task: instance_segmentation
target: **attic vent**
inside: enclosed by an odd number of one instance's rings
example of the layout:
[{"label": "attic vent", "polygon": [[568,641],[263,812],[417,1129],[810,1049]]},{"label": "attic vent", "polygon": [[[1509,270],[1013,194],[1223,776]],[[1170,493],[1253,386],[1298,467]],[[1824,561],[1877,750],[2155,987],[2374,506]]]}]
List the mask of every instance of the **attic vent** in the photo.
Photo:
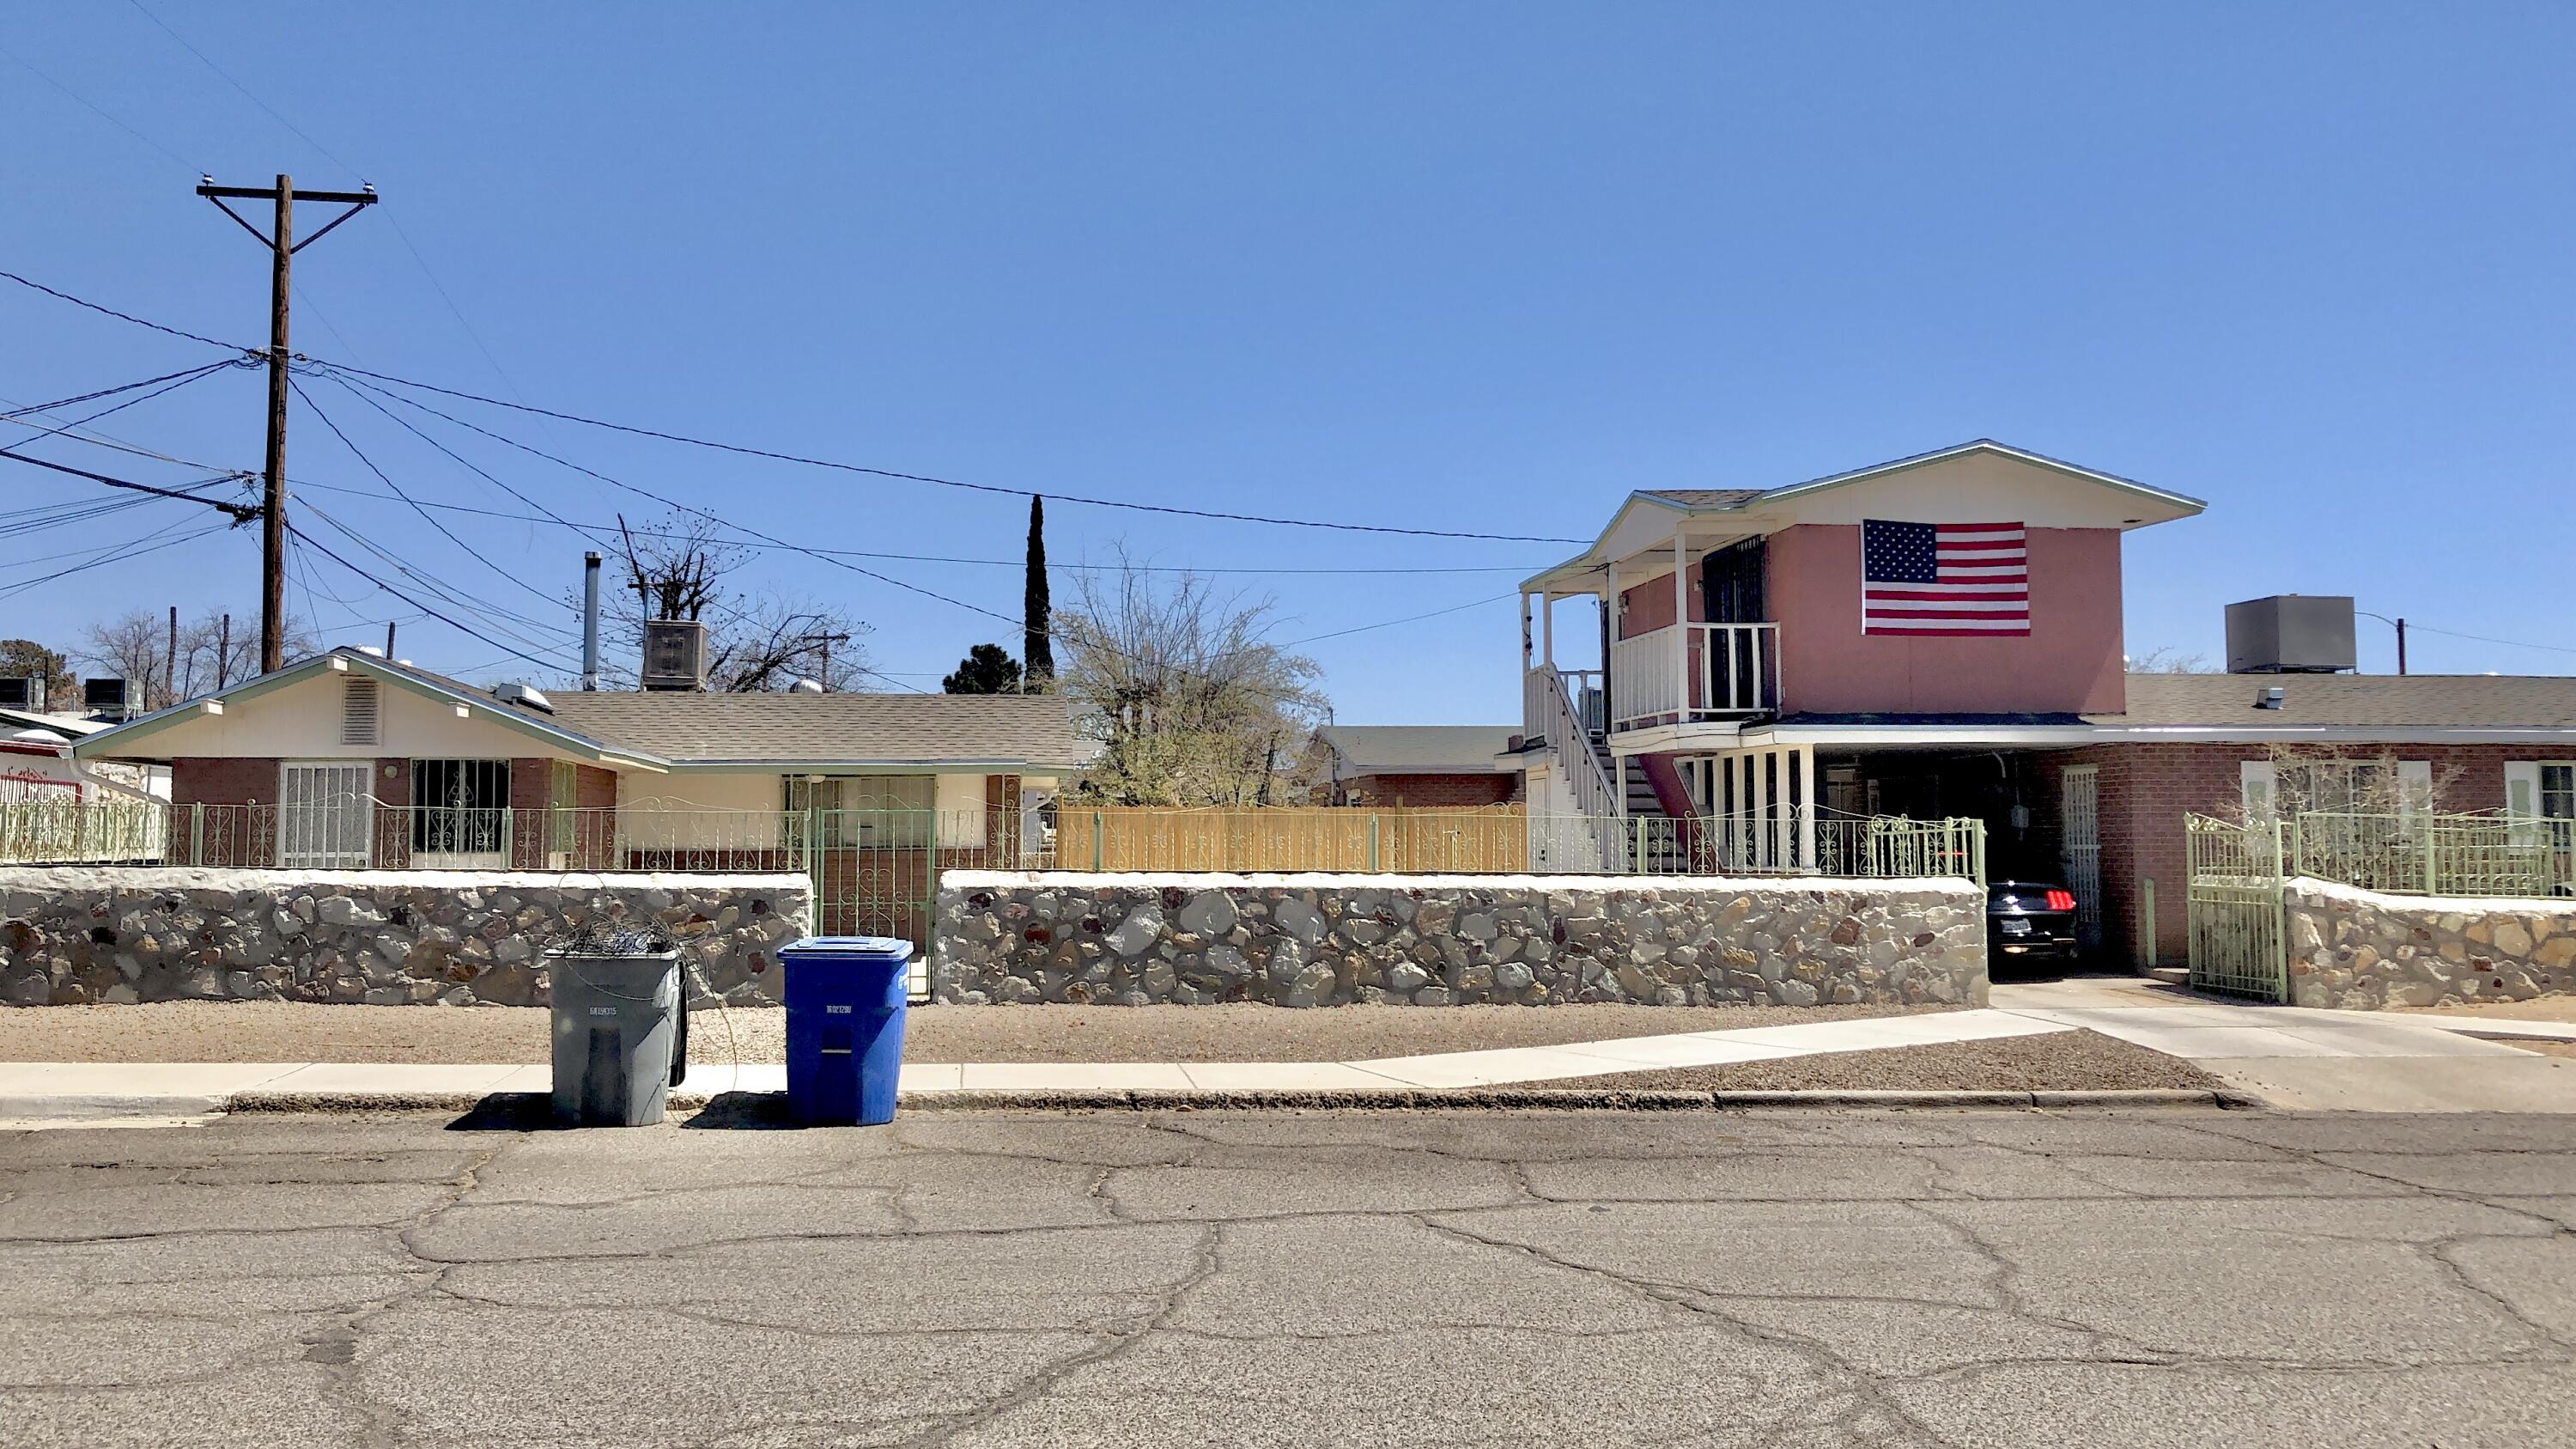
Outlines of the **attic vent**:
[{"label": "attic vent", "polygon": [[351,678],[344,681],[343,715],[340,742],[344,745],[373,746],[379,744],[379,700],[378,681],[371,678]]}]

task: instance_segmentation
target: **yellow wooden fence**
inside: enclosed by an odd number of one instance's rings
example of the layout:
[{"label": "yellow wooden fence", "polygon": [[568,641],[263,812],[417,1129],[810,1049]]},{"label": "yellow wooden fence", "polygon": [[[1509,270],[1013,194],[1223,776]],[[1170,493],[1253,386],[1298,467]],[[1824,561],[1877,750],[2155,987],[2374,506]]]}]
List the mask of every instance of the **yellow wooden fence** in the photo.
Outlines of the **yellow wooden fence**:
[{"label": "yellow wooden fence", "polygon": [[1084,807],[1069,803],[1059,810],[1054,859],[1059,869],[1122,871],[1340,871],[1519,873],[1529,869],[1526,818],[1519,804],[1464,810],[1426,808],[1294,807],[1184,809],[1155,807]]}]

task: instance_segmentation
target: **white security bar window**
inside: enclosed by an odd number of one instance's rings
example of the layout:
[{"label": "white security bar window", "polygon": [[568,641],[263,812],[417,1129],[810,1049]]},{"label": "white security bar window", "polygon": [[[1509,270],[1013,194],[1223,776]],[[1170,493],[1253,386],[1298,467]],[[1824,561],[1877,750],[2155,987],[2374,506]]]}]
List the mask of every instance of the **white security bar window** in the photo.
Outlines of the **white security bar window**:
[{"label": "white security bar window", "polygon": [[927,775],[865,775],[828,777],[812,780],[789,776],[785,782],[785,808],[792,812],[815,811],[818,843],[827,848],[922,848],[933,840],[936,777]]},{"label": "white security bar window", "polygon": [[289,762],[282,764],[277,827],[278,863],[283,868],[332,869],[362,869],[368,866],[371,813],[370,766],[367,762]]}]

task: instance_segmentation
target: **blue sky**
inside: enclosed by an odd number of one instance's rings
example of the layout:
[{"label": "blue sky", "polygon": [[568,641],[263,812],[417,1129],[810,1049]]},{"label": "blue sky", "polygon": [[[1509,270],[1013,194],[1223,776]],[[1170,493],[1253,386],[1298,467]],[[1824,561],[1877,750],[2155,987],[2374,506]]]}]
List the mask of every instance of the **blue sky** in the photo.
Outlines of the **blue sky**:
[{"label": "blue sky", "polygon": [[[2564,600],[2576,339],[2575,11],[2544,5],[1775,6],[1243,5],[189,7],[147,0],[155,13],[330,154],[281,125],[128,4],[18,10],[0,39],[0,267],[221,339],[263,340],[266,276],[258,247],[190,191],[196,178],[380,188],[387,202],[299,256],[298,348],[399,375],[672,430],[956,479],[1214,509],[1498,533],[1589,537],[1629,488],[1775,485],[1987,435],[2208,499],[2206,517],[2132,535],[2126,554],[2129,646],[2219,654],[2222,603],[2267,592],[2343,592],[2426,629],[2576,649]],[[1289,640],[1492,601],[1311,646],[1346,722],[1503,722],[1516,714],[1514,583],[1569,548],[1328,533],[1061,506],[1049,508],[1052,556],[1243,569],[1490,569],[1426,574],[1241,574],[1228,581],[1276,598]],[[464,405],[460,417],[802,543],[912,555],[1016,558],[1022,501],[690,450]],[[86,620],[137,606],[255,610],[255,538],[222,533],[0,601],[0,631],[68,641]],[[211,353],[0,285],[0,397],[27,404],[196,364]],[[776,554],[749,581],[812,591],[871,622],[871,662],[918,688],[1007,625],[846,572]],[[98,427],[177,457],[258,466],[261,381],[233,370],[114,415]],[[395,502],[312,492],[341,521],[568,651],[574,619],[501,579]],[[392,478],[425,498],[522,509],[325,383],[315,397]],[[449,445],[569,518],[651,511],[603,485],[422,418]],[[577,581],[580,542],[554,526],[450,515],[456,532],[549,595]],[[79,528],[0,541],[0,589],[58,553],[195,523],[189,504],[152,504]],[[411,609],[315,558],[315,610],[334,640],[364,642]],[[2417,632],[2418,672],[2569,672],[2576,655]],[[887,560],[869,568],[1016,617],[1014,568]],[[414,617],[402,653],[490,679],[531,672],[491,646]],[[290,475],[382,491],[311,413],[296,417]],[[197,474],[56,439],[46,456],[163,483]],[[86,486],[1,463],[9,508],[83,497]],[[2393,668],[2387,630],[2364,620],[2364,669]]]}]

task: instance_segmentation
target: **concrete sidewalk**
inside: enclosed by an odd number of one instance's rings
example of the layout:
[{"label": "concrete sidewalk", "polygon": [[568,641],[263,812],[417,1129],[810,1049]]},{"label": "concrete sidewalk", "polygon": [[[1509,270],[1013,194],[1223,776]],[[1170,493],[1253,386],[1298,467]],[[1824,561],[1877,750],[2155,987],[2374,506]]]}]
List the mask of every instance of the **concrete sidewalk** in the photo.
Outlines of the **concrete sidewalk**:
[{"label": "concrete sidewalk", "polygon": [[2356,1012],[2253,1003],[2224,1003],[2126,978],[2076,978],[2060,982],[1998,984],[1989,989],[1994,1008],[2028,1019],[2084,1028],[2190,1061],[2230,1085],[2285,1110],[2393,1112],[2513,1112],[2576,1113],[2576,1061],[2539,1055],[2485,1038],[2576,1040],[2576,1029],[2560,1023],[2470,1015]]},{"label": "concrete sidewalk", "polygon": [[[1995,986],[1995,1006],[1978,1010],[1340,1062],[905,1064],[900,1081],[905,1092],[1038,1091],[1383,1092],[1392,1089],[1461,1089],[1608,1076],[1662,1067],[1694,1067],[2087,1029],[2190,1061],[2239,1089],[2294,1110],[2576,1112],[2576,1064],[2479,1039],[2482,1034],[2576,1040],[2576,1028],[2551,1023],[2369,1014],[2221,1003],[2104,980]],[[194,1116],[214,1112],[241,1095],[346,1101],[547,1092],[551,1070],[544,1065],[0,1063],[0,1121]],[[784,1066],[692,1063],[684,1090],[692,1094],[784,1091]]]}]

